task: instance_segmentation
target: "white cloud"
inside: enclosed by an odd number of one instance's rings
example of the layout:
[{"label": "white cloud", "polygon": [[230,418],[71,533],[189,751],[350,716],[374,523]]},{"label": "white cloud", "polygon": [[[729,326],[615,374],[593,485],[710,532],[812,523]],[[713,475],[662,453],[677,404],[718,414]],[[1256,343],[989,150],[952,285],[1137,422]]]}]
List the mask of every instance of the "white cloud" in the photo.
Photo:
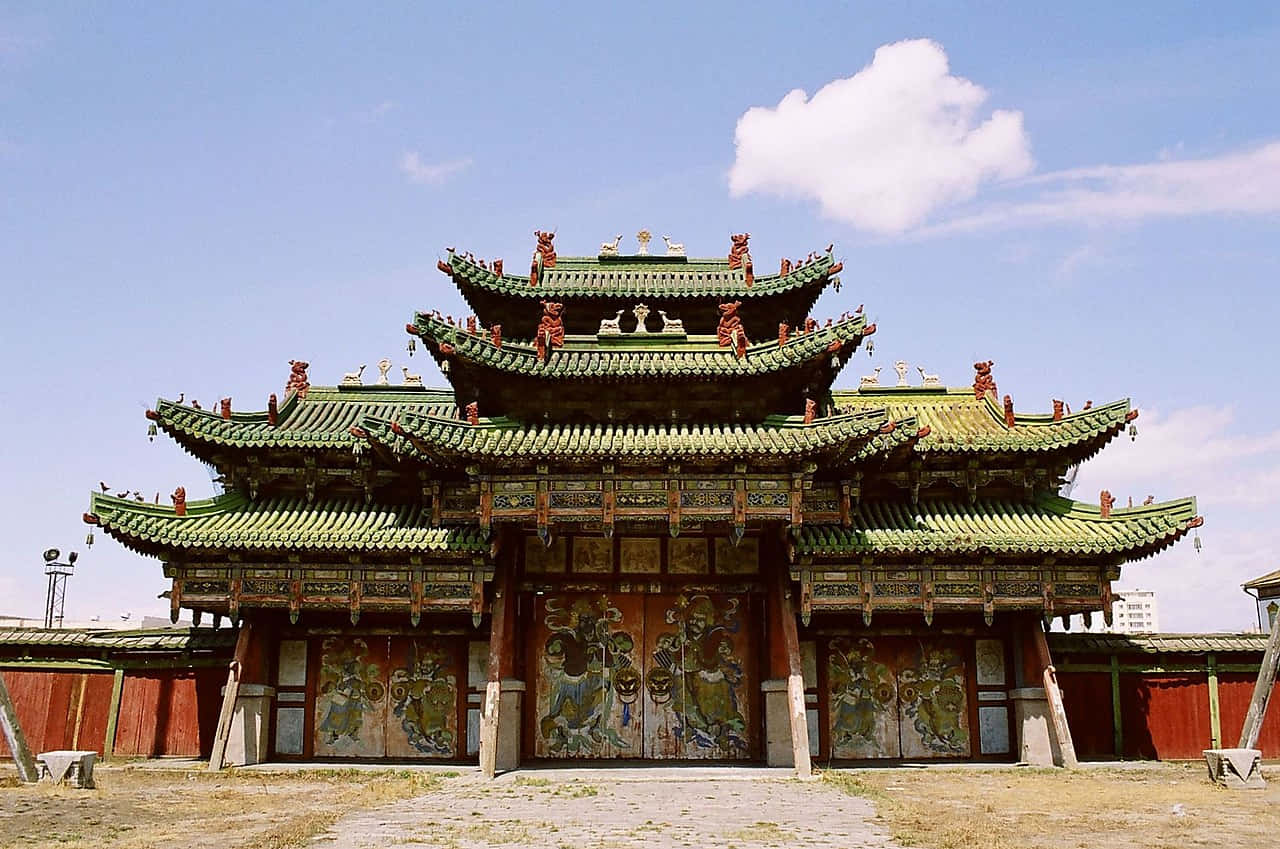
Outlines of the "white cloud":
[{"label": "white cloud", "polygon": [[1186,540],[1152,559],[1124,566],[1122,585],[1156,589],[1160,601],[1161,627],[1166,630],[1217,630],[1246,628],[1256,624],[1253,605],[1240,589],[1241,583],[1275,569],[1275,552],[1280,550],[1280,530],[1273,518],[1280,509],[1280,429],[1247,432],[1232,408],[1204,406],[1176,410],[1168,414],[1145,409],[1137,422],[1139,433],[1136,441],[1120,438],[1082,467],[1073,497],[1094,503],[1101,489],[1109,489],[1123,507],[1131,494],[1137,504],[1150,493],[1160,501],[1195,494],[1198,510],[1207,521],[1201,530],[1203,549],[1199,554]]},{"label": "white cloud", "polygon": [[417,151],[411,151],[403,154],[400,161],[400,167],[410,181],[415,183],[432,185],[442,183],[450,177],[470,167],[473,161],[470,157],[461,158],[438,163],[424,163]]},{"label": "white cloud", "polygon": [[1150,218],[1218,214],[1280,214],[1280,142],[1272,142],[1258,147],[1207,158],[1174,160],[1163,158],[1151,163],[1121,166],[1105,165],[1051,172],[1021,181],[1018,187],[1032,189],[1031,199],[993,205],[927,229],[931,233],[965,231],[1048,222],[1101,223],[1111,221],[1133,221]]},{"label": "white cloud", "polygon": [[930,40],[911,40],[878,47],[871,63],[852,77],[832,81],[809,98],[798,88],[785,96],[776,107],[752,107],[739,119],[735,134],[736,158],[729,175],[731,195],[740,196],[754,192],[818,200],[824,213],[870,231],[893,235],[917,226],[939,207],[972,199],[984,181],[1025,175],[1034,167],[1020,111],[995,110],[983,121],[979,113],[988,93],[975,83],[949,73],[947,56],[940,45]]}]

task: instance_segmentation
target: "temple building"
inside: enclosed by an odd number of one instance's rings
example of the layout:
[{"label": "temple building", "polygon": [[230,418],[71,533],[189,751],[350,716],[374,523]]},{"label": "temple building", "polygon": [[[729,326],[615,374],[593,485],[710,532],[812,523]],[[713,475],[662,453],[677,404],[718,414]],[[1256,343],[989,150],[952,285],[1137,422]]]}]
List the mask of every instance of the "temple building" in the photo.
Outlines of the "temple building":
[{"label": "temple building", "polygon": [[857,389],[833,389],[835,378],[876,330],[859,309],[834,319],[809,317],[818,297],[843,271],[829,248],[758,275],[743,233],[719,259],[689,259],[680,245],[628,255],[606,242],[597,257],[558,257],[552,233],[539,232],[527,275],[452,249],[440,266],[475,312],[466,319],[419,311],[407,326],[411,346],[432,356],[451,387],[428,388],[406,369],[394,385],[385,360],[374,383],[349,373],[335,386],[310,386],[306,362],[294,361],[281,401],[271,394],[264,411],[204,410],[162,399],[147,415],[156,429],[217,470],[226,493],[190,503],[180,487],[164,507],[95,493],[85,520],[130,548],[162,560],[172,611],[227,618],[239,628],[214,761],[370,758],[476,761],[489,773],[542,759],[703,759],[788,765],[885,759],[1060,760],[1071,754],[1043,626],[1053,617],[1111,612],[1111,587],[1125,562],[1153,555],[1201,524],[1193,499],[1123,508],[1106,492],[1088,504],[1059,496],[1070,470],[1130,427],[1137,414],[1126,400],[1070,412],[1024,413],[998,394],[991,362],[977,363],[973,385],[949,388],[923,370],[917,384],[899,362],[896,386],[865,376]]}]

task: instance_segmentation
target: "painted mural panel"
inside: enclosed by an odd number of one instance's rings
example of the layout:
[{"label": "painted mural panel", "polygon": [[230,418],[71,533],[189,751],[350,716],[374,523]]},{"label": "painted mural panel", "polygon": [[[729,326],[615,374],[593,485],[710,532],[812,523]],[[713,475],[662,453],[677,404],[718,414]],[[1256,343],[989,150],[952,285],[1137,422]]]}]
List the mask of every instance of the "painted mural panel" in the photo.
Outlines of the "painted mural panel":
[{"label": "painted mural panel", "polygon": [[419,758],[452,758],[457,755],[458,737],[458,688],[459,658],[456,644],[437,639],[392,639],[387,709],[386,754],[390,757]]},{"label": "painted mural panel", "polygon": [[650,758],[739,759],[752,756],[751,694],[756,684],[745,602],[741,597],[683,594],[676,596],[650,596],[646,600],[645,651],[645,755]]},{"label": "painted mural panel", "polygon": [[828,662],[830,689],[829,717],[833,758],[844,759],[965,757],[971,754],[965,661],[962,641],[900,638],[838,638],[831,641]]},{"label": "painted mural panel", "polygon": [[842,759],[900,758],[898,696],[896,675],[883,651],[870,639],[836,638],[830,644],[829,662],[831,743],[833,758]]},{"label": "painted mural panel", "polygon": [[535,666],[537,673],[534,751],[536,757],[565,758],[641,757],[643,753],[642,715],[638,705],[642,684],[640,649],[643,642],[643,596],[591,594],[541,597],[535,611]]},{"label": "painted mural panel", "polygon": [[315,704],[315,729],[314,750],[316,756],[355,757],[365,758],[382,757],[386,754],[385,740],[387,680],[387,638],[341,637],[334,636],[323,639]]},{"label": "painted mural panel", "polygon": [[898,678],[901,747],[904,758],[968,757],[971,752],[966,693],[967,681],[963,651],[959,645],[951,641],[919,640],[904,647]]}]

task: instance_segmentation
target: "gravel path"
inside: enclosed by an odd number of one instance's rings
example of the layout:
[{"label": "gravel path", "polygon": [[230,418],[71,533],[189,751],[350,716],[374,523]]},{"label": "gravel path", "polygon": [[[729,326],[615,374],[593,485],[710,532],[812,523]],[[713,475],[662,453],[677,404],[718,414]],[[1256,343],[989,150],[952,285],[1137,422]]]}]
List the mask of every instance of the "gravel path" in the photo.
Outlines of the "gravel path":
[{"label": "gravel path", "polygon": [[819,783],[785,778],[786,772],[760,770],[740,771],[708,769],[525,770],[484,781],[475,772],[447,780],[441,791],[346,816],[312,843],[324,849],[365,849],[373,847],[448,847],[452,849],[478,849],[495,846],[546,847],[557,849],[687,847],[841,847],[895,847],[881,826],[871,821],[875,814],[872,804]]}]

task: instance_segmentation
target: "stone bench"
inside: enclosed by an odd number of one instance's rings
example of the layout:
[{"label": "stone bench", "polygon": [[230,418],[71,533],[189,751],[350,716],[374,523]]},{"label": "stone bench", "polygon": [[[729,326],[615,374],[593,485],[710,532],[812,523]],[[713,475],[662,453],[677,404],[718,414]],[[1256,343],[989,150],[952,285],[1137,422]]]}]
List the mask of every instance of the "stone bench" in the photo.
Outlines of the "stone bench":
[{"label": "stone bench", "polygon": [[93,769],[97,756],[97,751],[57,750],[38,754],[36,761],[39,780],[60,783],[66,780],[72,787],[90,789],[94,788]]},{"label": "stone bench", "polygon": [[1231,789],[1264,789],[1266,785],[1261,773],[1261,751],[1254,749],[1231,748],[1204,750],[1203,754],[1207,764],[1211,780]]}]

